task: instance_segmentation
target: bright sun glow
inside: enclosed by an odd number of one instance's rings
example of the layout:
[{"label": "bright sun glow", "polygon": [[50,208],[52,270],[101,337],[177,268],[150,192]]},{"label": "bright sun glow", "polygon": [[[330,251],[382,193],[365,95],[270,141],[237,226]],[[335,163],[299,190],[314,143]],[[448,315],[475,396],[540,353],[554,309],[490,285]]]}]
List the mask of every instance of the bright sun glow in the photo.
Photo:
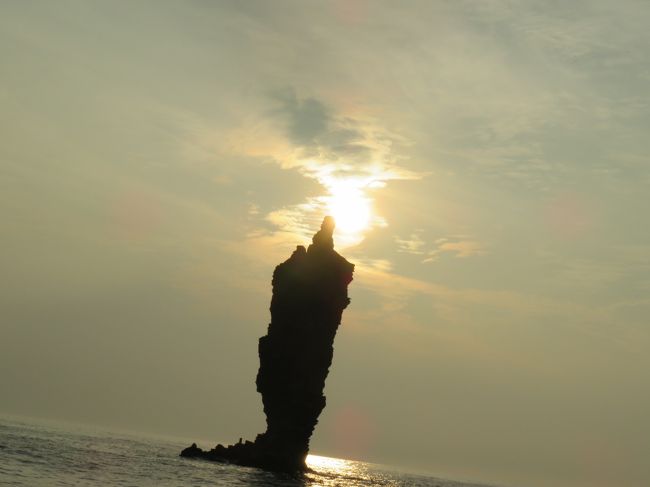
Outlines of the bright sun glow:
[{"label": "bright sun glow", "polygon": [[371,220],[371,203],[368,197],[364,194],[357,181],[351,180],[340,180],[332,182],[329,186],[330,194],[326,199],[327,207],[330,215],[334,217],[337,229],[341,233],[351,236],[360,234],[369,227]]}]

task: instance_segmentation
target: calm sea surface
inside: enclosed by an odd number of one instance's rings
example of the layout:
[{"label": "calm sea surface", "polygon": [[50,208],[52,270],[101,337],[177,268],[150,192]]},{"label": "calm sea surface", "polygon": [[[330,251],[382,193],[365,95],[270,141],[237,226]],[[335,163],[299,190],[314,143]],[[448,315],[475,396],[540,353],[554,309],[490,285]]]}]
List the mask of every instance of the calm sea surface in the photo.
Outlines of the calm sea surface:
[{"label": "calm sea surface", "polygon": [[309,456],[309,464],[315,472],[298,478],[265,472],[260,470],[198,460],[182,459],[177,454],[187,444],[180,440],[166,440],[65,425],[58,425],[0,417],[0,485],[29,486],[75,486],[94,485],[107,486],[209,486],[218,487],[241,486],[296,487],[375,486],[454,487],[479,487],[478,485],[392,471],[387,468],[367,463],[314,456]]}]

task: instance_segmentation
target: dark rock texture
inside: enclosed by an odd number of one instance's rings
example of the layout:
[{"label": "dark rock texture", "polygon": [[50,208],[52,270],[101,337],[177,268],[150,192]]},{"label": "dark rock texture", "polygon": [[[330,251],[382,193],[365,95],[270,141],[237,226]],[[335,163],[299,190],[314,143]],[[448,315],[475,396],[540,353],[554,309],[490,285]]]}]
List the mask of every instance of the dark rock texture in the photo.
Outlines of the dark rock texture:
[{"label": "dark rock texture", "polygon": [[254,442],[242,441],[227,447],[220,445],[209,451],[202,450],[194,444],[181,452],[181,456],[202,458],[287,472],[306,470],[305,460],[309,449],[309,441],[326,402],[323,390],[333,355],[333,342],[343,311],[349,303],[347,288],[352,279],[354,266],[334,250],[333,237],[334,219],[326,217],[308,249],[298,246],[289,259],[276,267],[272,280],[271,320],[267,334],[259,340],[260,365],[256,380],[257,390],[261,393],[267,425],[266,432],[258,435]]}]

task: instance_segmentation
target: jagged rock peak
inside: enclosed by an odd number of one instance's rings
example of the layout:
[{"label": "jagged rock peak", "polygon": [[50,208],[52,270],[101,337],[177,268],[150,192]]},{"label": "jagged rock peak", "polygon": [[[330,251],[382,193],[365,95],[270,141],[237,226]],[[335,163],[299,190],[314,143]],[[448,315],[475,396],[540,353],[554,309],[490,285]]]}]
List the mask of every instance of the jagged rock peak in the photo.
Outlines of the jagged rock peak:
[{"label": "jagged rock peak", "polygon": [[309,250],[313,249],[324,250],[334,250],[333,232],[335,227],[335,221],[333,217],[329,216],[325,216],[320,229],[312,238],[312,245],[310,245]]}]

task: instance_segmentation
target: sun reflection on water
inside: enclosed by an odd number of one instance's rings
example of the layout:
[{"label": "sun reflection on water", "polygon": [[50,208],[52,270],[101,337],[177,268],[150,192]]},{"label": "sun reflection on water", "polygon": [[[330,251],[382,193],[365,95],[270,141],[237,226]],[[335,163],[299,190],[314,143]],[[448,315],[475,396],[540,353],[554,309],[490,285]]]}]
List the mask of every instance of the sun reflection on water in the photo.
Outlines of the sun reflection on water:
[{"label": "sun reflection on water", "polygon": [[306,460],[307,465],[311,470],[311,475],[307,475],[311,481],[308,485],[323,487],[333,487],[343,485],[352,486],[368,485],[369,478],[361,463],[337,458],[326,457],[309,454]]},{"label": "sun reflection on water", "polygon": [[348,460],[337,458],[326,457],[310,454],[307,458],[306,462],[311,471],[306,477],[308,481],[305,486],[316,487],[340,487],[344,485],[347,487],[366,487],[371,485],[375,486],[394,487],[403,487],[411,483],[402,483],[377,466],[360,461]]},{"label": "sun reflection on water", "polygon": [[309,454],[306,461],[309,468],[319,472],[325,471],[329,473],[343,474],[348,473],[352,470],[352,463],[343,459],[327,457]]}]

